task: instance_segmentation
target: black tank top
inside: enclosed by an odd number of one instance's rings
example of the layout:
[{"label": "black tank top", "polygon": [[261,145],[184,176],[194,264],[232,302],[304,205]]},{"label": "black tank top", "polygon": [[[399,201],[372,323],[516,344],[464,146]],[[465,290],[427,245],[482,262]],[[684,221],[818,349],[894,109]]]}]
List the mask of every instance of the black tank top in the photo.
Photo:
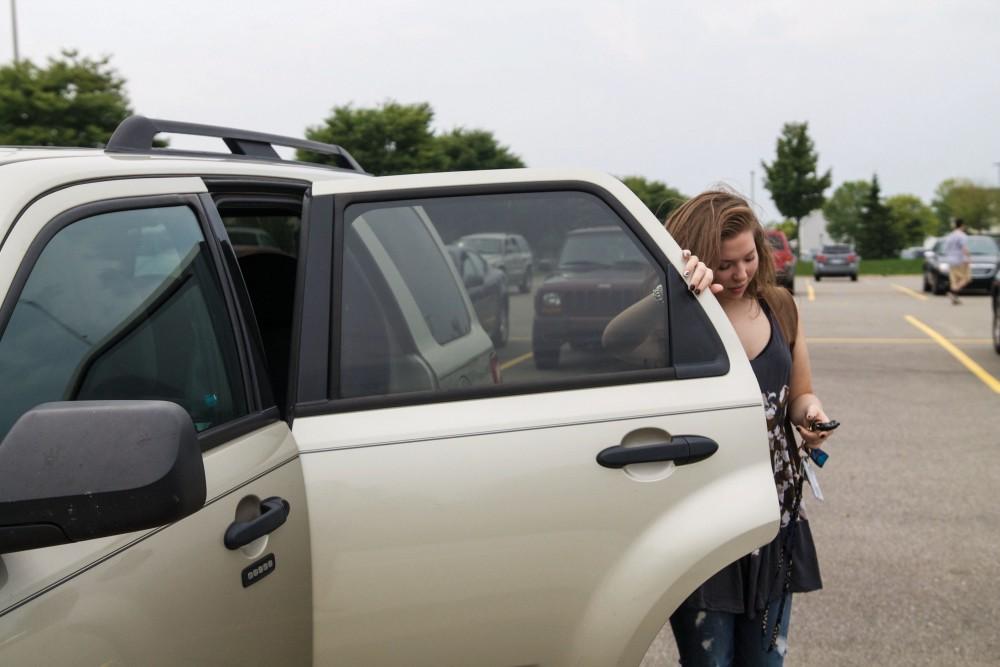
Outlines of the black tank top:
[{"label": "black tank top", "polygon": [[[745,614],[753,618],[771,602],[780,598],[783,592],[786,559],[781,556],[781,544],[793,543],[791,592],[806,592],[820,589],[822,585],[814,543],[808,523],[801,509],[793,526],[790,522],[800,472],[801,450],[796,457],[794,448],[798,446],[787,421],[792,355],[775,317],[762,299],[760,304],[768,318],[771,334],[765,348],[750,362],[761,391],[767,425],[769,446],[778,502],[781,509],[781,528],[774,540],[726,567],[703,584],[683,603],[682,607]],[[787,541],[789,529],[795,532],[794,539]]]}]

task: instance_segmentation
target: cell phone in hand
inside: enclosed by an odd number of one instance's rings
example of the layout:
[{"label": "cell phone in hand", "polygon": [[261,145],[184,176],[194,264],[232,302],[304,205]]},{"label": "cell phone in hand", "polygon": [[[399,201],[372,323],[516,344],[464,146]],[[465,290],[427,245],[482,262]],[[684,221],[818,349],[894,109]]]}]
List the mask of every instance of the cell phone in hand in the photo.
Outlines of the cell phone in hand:
[{"label": "cell phone in hand", "polygon": [[814,422],[811,426],[810,430],[821,431],[831,431],[840,426],[840,422],[836,420],[831,420],[827,422]]}]

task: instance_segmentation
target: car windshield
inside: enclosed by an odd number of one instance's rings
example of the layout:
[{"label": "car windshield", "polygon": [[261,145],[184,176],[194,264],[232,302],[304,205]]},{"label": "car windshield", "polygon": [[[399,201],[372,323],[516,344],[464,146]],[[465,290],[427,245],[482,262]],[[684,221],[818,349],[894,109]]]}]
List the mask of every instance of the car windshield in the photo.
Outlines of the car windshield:
[{"label": "car windshield", "polygon": [[829,254],[848,254],[854,251],[851,247],[847,245],[827,245],[823,247],[822,252]]},{"label": "car windshield", "polygon": [[502,254],[503,249],[502,240],[498,238],[466,237],[461,240],[462,245],[481,253],[490,254]]},{"label": "car windshield", "polygon": [[630,265],[636,263],[644,264],[646,260],[624,233],[618,232],[574,234],[567,237],[559,259],[559,266],[576,268],[601,267],[616,265]]},{"label": "car windshield", "polygon": [[968,245],[970,254],[977,255],[994,255],[998,254],[998,246],[996,241],[989,237],[983,236],[977,236],[968,238]]}]

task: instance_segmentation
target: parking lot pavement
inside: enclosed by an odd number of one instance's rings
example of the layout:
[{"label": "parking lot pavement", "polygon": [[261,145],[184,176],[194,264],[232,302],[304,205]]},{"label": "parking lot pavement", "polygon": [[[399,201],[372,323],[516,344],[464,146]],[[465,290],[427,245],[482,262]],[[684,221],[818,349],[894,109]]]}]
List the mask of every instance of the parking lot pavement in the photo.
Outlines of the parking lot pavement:
[{"label": "parking lot pavement", "polygon": [[[835,280],[801,281],[796,295],[811,354],[815,388],[830,415],[844,424],[827,448],[832,457],[820,473],[826,501],[820,504],[805,492],[824,581],[824,590],[795,599],[787,664],[816,666],[885,665],[998,665],[1000,653],[1000,505],[995,498],[1000,481],[1000,393],[913,321],[937,333],[995,381],[1000,379],[1000,359],[990,341],[991,311],[987,295],[967,295],[958,307],[942,297],[922,293],[919,276],[863,277],[857,283]],[[669,626],[659,634],[644,662],[647,667],[677,664]]]}]

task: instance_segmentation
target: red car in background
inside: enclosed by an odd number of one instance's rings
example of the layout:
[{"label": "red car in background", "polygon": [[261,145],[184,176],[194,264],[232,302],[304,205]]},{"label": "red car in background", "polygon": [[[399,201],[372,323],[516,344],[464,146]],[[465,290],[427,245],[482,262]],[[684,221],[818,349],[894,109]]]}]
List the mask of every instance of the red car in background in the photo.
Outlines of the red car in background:
[{"label": "red car in background", "polygon": [[778,230],[767,230],[766,235],[772,247],[777,283],[785,287],[794,295],[794,283],[796,258],[784,233]]}]

